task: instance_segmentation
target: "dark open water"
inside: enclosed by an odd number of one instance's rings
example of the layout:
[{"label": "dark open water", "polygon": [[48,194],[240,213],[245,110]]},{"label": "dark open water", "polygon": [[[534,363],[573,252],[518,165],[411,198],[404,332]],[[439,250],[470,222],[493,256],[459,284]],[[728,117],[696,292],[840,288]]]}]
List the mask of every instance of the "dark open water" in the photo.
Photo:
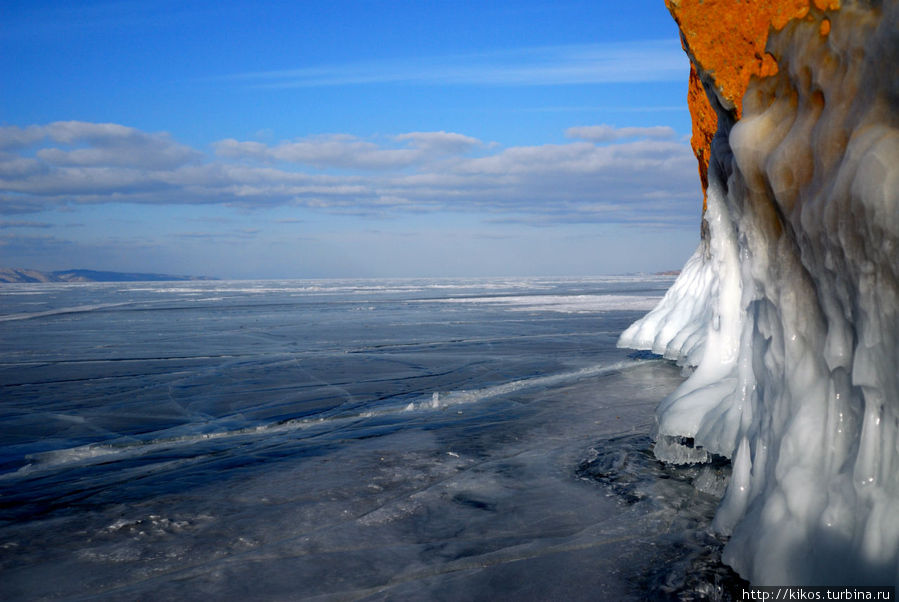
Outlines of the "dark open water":
[{"label": "dark open water", "polygon": [[[655,404],[682,381],[679,369],[668,362],[615,349],[618,334],[662,297],[671,277],[452,281],[304,281],[1,285],[0,301],[0,600],[128,600],[523,600],[694,599],[717,596],[731,577],[714,559],[720,543],[704,531],[717,501],[689,484],[698,474],[667,469],[651,459],[649,435]],[[701,474],[706,490],[721,486],[717,475]]]}]

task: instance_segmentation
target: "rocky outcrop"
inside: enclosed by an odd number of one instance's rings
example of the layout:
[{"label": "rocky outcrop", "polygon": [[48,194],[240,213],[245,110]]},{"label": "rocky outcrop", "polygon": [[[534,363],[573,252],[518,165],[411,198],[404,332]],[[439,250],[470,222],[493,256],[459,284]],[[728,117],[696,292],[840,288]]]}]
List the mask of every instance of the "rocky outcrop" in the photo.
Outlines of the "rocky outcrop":
[{"label": "rocky outcrop", "polygon": [[[732,458],[733,473],[713,526],[730,537],[723,559],[754,584],[899,584],[899,70],[899,0],[726,2],[721,0],[669,0],[669,8],[681,27],[683,42],[694,68],[690,102],[695,121],[694,143],[700,163],[708,155],[704,241],[662,304],[622,335],[621,345],[652,349],[696,367],[690,378],[657,409],[657,457],[674,462],[699,462],[712,453]],[[709,136],[708,107],[716,113],[714,136]],[[698,96],[697,80],[706,94],[707,108]]]},{"label": "rocky outcrop", "polygon": [[709,163],[711,142],[717,130],[717,116],[709,101],[707,94],[714,94],[721,106],[730,113],[733,120],[738,120],[742,114],[742,98],[752,77],[773,75],[778,69],[776,61],[766,48],[769,30],[781,30],[790,20],[806,18],[813,4],[818,10],[839,9],[839,0],[751,0],[735,3],[731,0],[665,0],[666,5],[680,28],[684,48],[691,60],[688,94],[688,102],[693,124],[691,143],[698,160],[700,177],[704,193],[708,185],[707,172]]}]

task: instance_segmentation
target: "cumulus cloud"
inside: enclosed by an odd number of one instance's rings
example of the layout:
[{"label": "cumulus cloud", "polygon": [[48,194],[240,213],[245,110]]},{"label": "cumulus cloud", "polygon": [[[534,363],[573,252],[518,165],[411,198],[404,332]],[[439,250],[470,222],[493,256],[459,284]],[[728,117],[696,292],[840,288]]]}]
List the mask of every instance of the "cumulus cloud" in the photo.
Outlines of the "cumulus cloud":
[{"label": "cumulus cloud", "polygon": [[438,132],[414,132],[397,135],[395,139],[402,142],[409,142],[413,146],[423,151],[438,154],[449,154],[464,153],[482,144],[478,139],[456,133],[440,131]]},{"label": "cumulus cloud", "polygon": [[[45,141],[53,142],[65,146],[38,149],[34,155],[48,165],[82,167],[132,167],[142,169],[168,169],[201,160],[202,154],[193,149],[177,143],[166,133],[147,133],[137,129],[116,124],[67,121],[23,128],[12,126],[0,128],[0,150],[20,150]],[[36,161],[20,160],[17,170],[35,169]]]},{"label": "cumulus cloud", "polygon": [[580,126],[568,128],[565,133],[568,138],[584,140],[595,142],[611,142],[624,139],[637,138],[670,139],[675,137],[676,133],[673,128],[666,126],[640,127],[631,127],[617,128],[613,126],[603,124],[591,126]]},{"label": "cumulus cloud", "polygon": [[0,151],[10,151],[28,147],[45,137],[42,127],[36,126],[31,126],[23,128],[15,126],[2,126],[0,129]]},{"label": "cumulus cloud", "polygon": [[458,133],[438,132],[415,132],[397,135],[392,138],[400,147],[386,147],[371,141],[344,134],[331,134],[284,142],[272,146],[252,141],[241,142],[233,139],[222,140],[212,145],[218,156],[234,159],[251,159],[259,161],[295,163],[321,168],[331,168],[377,170],[403,168],[449,155],[465,153],[481,143],[476,139]]},{"label": "cumulus cloud", "polygon": [[26,128],[4,128],[0,136],[9,135],[0,158],[0,213],[21,213],[57,206],[94,203],[221,204],[250,208],[289,205],[342,214],[386,215],[404,212],[467,211],[540,223],[576,221],[645,222],[647,215],[677,223],[693,222],[699,191],[695,179],[695,161],[687,143],[674,138],[669,128],[614,128],[602,125],[570,129],[570,143],[504,148],[453,132],[411,132],[371,139],[335,134],[274,143],[228,139],[214,143],[212,156],[177,143],[165,134],[151,133],[113,124],[67,122]]}]

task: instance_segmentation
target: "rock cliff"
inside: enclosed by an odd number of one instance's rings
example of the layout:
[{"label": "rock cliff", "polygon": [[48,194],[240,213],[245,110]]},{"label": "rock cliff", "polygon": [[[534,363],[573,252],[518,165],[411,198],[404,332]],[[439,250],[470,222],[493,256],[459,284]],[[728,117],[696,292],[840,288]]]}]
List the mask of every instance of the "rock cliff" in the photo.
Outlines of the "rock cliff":
[{"label": "rock cliff", "polygon": [[695,367],[691,377],[657,408],[656,456],[669,462],[703,462],[711,453],[732,458],[733,474],[715,520],[715,528],[730,536],[723,559],[754,584],[899,585],[899,0],[749,0],[667,0],[692,63],[689,103],[694,121],[693,143],[706,192],[702,242],[661,304],[623,334],[619,344],[654,351]]}]

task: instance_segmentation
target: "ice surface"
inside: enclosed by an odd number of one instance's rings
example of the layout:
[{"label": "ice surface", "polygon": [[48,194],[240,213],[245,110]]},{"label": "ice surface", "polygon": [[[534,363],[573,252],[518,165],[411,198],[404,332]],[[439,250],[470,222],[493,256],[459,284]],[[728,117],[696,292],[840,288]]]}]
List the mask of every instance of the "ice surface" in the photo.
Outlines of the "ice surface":
[{"label": "ice surface", "polygon": [[127,303],[108,303],[102,304],[85,305],[69,307],[63,307],[44,311],[28,313],[28,312],[8,314],[0,314],[0,321],[23,320],[50,316],[94,311],[127,305]]},{"label": "ice surface", "polygon": [[[633,439],[644,440],[654,395],[678,383],[677,371],[658,362],[641,362],[626,371],[564,383],[563,387],[520,390],[514,398],[490,398],[464,412],[427,412],[378,437],[366,423],[332,425],[330,444],[304,457],[286,452],[303,441],[270,437],[197,453],[193,466],[160,465],[133,474],[132,486],[113,482],[107,503],[88,504],[80,500],[46,518],[5,525],[0,535],[2,579],[0,591],[6,599],[66,599],[87,594],[109,599],[411,599],[644,599],[655,587],[684,588],[683,580],[696,578],[692,567],[676,565],[684,557],[683,537],[689,538],[691,560],[708,542],[701,527],[711,499],[659,478],[646,446],[621,446],[605,437],[639,429]],[[583,455],[596,445],[605,454],[639,454],[646,465],[628,471],[627,491],[617,491],[577,477],[575,471]],[[252,470],[231,467],[200,483],[190,483],[201,465],[223,455],[236,463],[244,457],[240,450],[273,459]],[[182,483],[136,499],[120,494],[154,477]],[[630,502],[632,490],[644,501]]]},{"label": "ice surface", "polygon": [[[721,567],[707,550],[722,545],[703,530],[715,499],[674,478],[658,477],[692,470],[662,468],[648,449],[653,406],[683,380],[677,366],[615,348],[616,337],[640,312],[620,305],[620,297],[660,298],[671,277],[476,281],[211,282],[176,289],[169,284],[61,286],[38,294],[1,297],[2,313],[17,314],[117,303],[115,307],[0,322],[0,384],[4,401],[0,432],[0,600],[103,598],[124,600],[393,599],[640,600],[657,594],[714,590]],[[577,469],[585,458],[640,457],[617,476],[582,475]],[[707,473],[700,489],[719,495],[721,474]],[[572,300],[589,299],[578,311],[554,311]]]},{"label": "ice surface", "polygon": [[695,254],[660,307],[626,332],[621,344],[654,349],[698,366],[690,378],[660,405],[657,415],[660,454],[678,458],[679,438],[692,438],[695,447],[732,458],[733,476],[715,520],[716,529],[731,535],[723,558],[754,584],[899,584],[899,112],[899,73],[899,1],[881,3],[843,2],[840,11],[828,12],[830,35],[821,35],[822,13],[815,11],[770,36],[768,49],[781,65],[778,75],[751,82],[744,98],[744,116],[732,128],[724,119],[712,148],[709,194],[710,258],[701,262]]},{"label": "ice surface", "polygon": [[479,389],[440,392],[436,391],[405,404],[384,404],[377,407],[334,412],[327,415],[312,418],[294,419],[230,429],[225,428],[231,419],[207,420],[201,425],[192,425],[187,429],[179,427],[153,433],[148,437],[133,436],[116,438],[97,443],[30,454],[26,456],[27,464],[10,473],[0,473],[0,482],[72,465],[83,466],[169,452],[175,449],[216,440],[242,440],[259,439],[299,431],[308,431],[303,436],[312,437],[317,432],[326,432],[358,423],[362,419],[393,417],[400,413],[455,409],[486,400],[525,390],[559,386],[567,383],[616,373],[653,363],[653,360],[627,360],[606,364],[601,364],[551,375],[515,380]]},{"label": "ice surface", "polygon": [[441,302],[454,303],[484,303],[507,306],[511,309],[522,311],[553,311],[563,313],[586,313],[599,311],[622,310],[647,310],[653,308],[659,301],[658,296],[636,295],[510,295],[499,297],[457,297],[432,300]]}]

